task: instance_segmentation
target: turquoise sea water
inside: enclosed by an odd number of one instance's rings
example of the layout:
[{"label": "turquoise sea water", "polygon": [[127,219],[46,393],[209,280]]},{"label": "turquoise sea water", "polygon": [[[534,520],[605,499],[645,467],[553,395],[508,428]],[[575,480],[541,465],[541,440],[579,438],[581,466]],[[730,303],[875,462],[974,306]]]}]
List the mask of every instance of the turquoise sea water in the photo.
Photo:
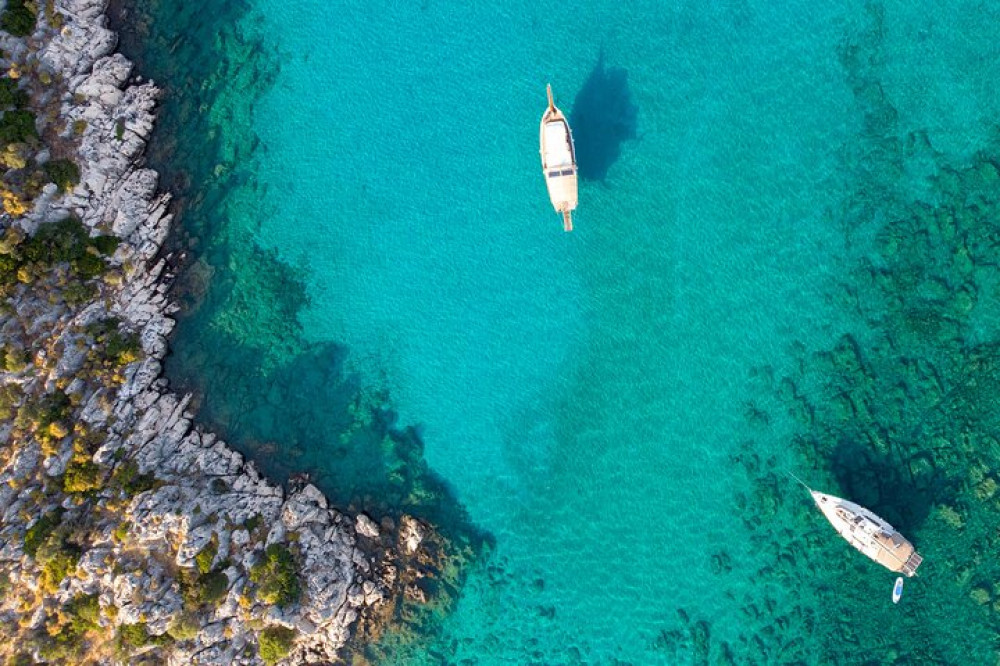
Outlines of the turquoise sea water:
[{"label": "turquoise sea water", "polygon": [[[131,9],[128,48],[169,91],[152,160],[179,194],[182,225],[174,242],[188,254],[176,296],[187,306],[167,369],[176,386],[198,392],[202,417],[274,475],[306,471],[340,503],[382,512],[415,511],[479,545],[449,606],[416,622],[416,642],[387,639],[366,655],[377,663],[996,663],[1000,588],[995,588],[996,502],[998,295],[997,139],[1000,8],[989,4],[756,2],[626,3],[349,3],[249,1],[207,13],[163,0]],[[793,470],[824,490],[862,501],[905,531],[928,559],[897,608],[890,601],[892,578],[842,543],[783,470]],[[537,131],[548,82],[575,129],[582,180],[574,233],[565,234],[547,199],[537,160]]]}]

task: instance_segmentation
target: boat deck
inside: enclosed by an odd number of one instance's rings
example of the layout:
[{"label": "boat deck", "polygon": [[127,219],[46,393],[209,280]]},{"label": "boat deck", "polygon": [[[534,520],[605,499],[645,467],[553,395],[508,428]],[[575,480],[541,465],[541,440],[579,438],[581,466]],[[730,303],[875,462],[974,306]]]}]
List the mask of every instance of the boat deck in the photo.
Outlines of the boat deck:
[{"label": "boat deck", "polygon": [[545,168],[549,169],[557,167],[572,167],[574,163],[574,157],[567,123],[561,119],[547,121],[544,126],[544,149],[543,160]]}]

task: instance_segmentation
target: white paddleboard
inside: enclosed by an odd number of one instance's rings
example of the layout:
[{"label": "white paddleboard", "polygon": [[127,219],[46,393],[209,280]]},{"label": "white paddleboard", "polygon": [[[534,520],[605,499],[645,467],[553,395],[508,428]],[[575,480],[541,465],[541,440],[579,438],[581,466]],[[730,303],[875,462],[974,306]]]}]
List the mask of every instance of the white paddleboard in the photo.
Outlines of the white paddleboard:
[{"label": "white paddleboard", "polygon": [[900,601],[902,593],[904,580],[903,577],[898,577],[895,582],[893,589],[892,595],[892,599],[893,603],[897,603]]}]

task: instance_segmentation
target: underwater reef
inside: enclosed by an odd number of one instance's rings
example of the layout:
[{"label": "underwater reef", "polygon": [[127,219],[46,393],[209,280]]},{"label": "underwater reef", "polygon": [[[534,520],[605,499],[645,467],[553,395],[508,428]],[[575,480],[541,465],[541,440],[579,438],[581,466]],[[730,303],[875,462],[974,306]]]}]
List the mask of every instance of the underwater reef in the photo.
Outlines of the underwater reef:
[{"label": "underwater reef", "polygon": [[[730,592],[742,604],[745,628],[735,640],[718,639],[710,618],[693,617],[683,610],[655,641],[672,663],[787,663],[832,664],[993,663],[1000,659],[1000,587],[996,583],[1000,568],[993,554],[1000,548],[1000,440],[1000,290],[1000,133],[966,160],[955,164],[936,150],[925,132],[901,130],[897,111],[881,82],[883,15],[881,6],[869,4],[866,28],[845,38],[838,54],[860,115],[858,142],[842,154],[851,189],[830,216],[841,224],[854,253],[845,279],[832,297],[858,324],[827,349],[795,349],[795,362],[786,368],[758,367],[750,379],[756,394],[772,396],[746,404],[747,422],[758,438],[786,437],[790,444],[786,455],[762,458],[750,438],[731,457],[746,479],[736,496],[752,546],[764,563],[756,573],[753,588]],[[851,498],[884,517],[911,540],[926,558],[917,578],[908,580],[902,602],[894,607],[889,600],[892,576],[856,553],[826,523],[789,471],[820,490]],[[925,173],[918,188],[911,186],[915,171]],[[720,584],[725,585],[726,569],[719,564]]]}]

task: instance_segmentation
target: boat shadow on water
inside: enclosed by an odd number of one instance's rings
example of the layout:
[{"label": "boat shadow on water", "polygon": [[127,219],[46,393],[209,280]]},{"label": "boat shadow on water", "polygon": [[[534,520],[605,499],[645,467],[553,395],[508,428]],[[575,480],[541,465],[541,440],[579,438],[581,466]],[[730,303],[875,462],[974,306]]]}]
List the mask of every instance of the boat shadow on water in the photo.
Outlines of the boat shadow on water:
[{"label": "boat shadow on water", "polygon": [[888,456],[879,456],[858,442],[842,441],[834,451],[831,469],[845,495],[879,515],[905,535],[915,535],[930,515],[935,505],[953,498],[957,490],[935,466],[930,456],[917,455],[908,465]]},{"label": "boat shadow on water", "polygon": [[574,134],[579,176],[585,180],[604,181],[612,165],[620,158],[622,142],[637,138],[637,108],[633,103],[628,84],[628,74],[625,69],[617,67],[606,67],[603,52],[574,100],[570,117],[570,124]]}]

